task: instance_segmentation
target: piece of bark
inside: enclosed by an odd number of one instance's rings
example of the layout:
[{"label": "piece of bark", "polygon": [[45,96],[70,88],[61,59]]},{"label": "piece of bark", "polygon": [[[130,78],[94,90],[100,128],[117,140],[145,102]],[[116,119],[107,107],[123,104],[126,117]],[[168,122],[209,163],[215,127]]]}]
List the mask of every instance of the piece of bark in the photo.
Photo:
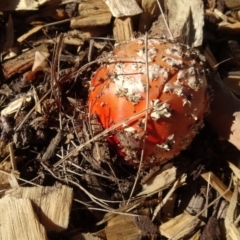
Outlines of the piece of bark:
[{"label": "piece of bark", "polygon": [[218,240],[224,239],[224,238],[221,233],[220,227],[217,219],[213,217],[210,217],[206,225],[200,238],[200,240],[207,240],[211,239]]},{"label": "piece of bark", "polygon": [[187,214],[189,213],[184,213],[179,215],[165,223],[161,225],[160,224],[159,230],[161,234],[169,239],[176,240],[181,239],[185,236],[187,236],[194,232],[196,229],[204,225],[204,224],[201,220],[194,216]]},{"label": "piece of bark", "polygon": [[122,1],[116,0],[104,0],[104,1],[108,6],[113,16],[116,17],[132,16],[140,14],[142,11],[141,9],[136,2],[136,0],[120,0]]},{"label": "piece of bark", "polygon": [[151,221],[149,217],[145,216],[134,216],[118,215],[110,220],[109,221],[107,226],[105,229],[106,236],[108,240],[114,240],[123,239],[125,240],[140,239],[145,236],[149,234],[153,235],[157,233],[157,228]]},{"label": "piece of bark", "polygon": [[3,71],[5,78],[9,78],[18,73],[22,73],[31,68],[34,62],[36,50],[37,51],[41,53],[42,52],[48,52],[48,49],[46,45],[42,44],[42,45],[36,47],[28,51],[23,53],[17,57],[13,59],[11,59],[3,63],[2,64]]},{"label": "piece of bark", "polygon": [[30,199],[18,199],[10,196],[0,199],[0,210],[1,214],[0,223],[0,240],[6,240],[21,239],[28,240],[39,239],[43,240],[48,239],[44,228],[39,222],[34,211]]},{"label": "piece of bark", "polygon": [[[50,187],[21,187],[14,189],[10,190],[6,193],[6,197],[10,196],[13,197],[26,199],[30,199],[32,203],[35,212],[40,222],[45,228],[47,232],[53,231],[58,232],[65,230],[68,226],[70,210],[71,208],[73,196],[73,190],[67,186],[61,185]],[[35,239],[40,239],[39,237]]]},{"label": "piece of bark", "polygon": [[224,198],[229,202],[231,201],[232,195],[233,194],[231,190],[229,190],[227,186],[212,172],[207,172],[202,174],[201,173],[201,177],[209,184]]},{"label": "piece of bark", "polygon": [[72,18],[70,23],[70,27],[74,29],[77,28],[87,27],[104,26],[110,24],[111,19],[112,15],[107,5],[101,0],[83,0],[79,5],[78,12],[78,16]]},{"label": "piece of bark", "polygon": [[119,43],[128,41],[133,37],[133,33],[132,20],[130,17],[122,17],[120,18],[116,18],[114,21],[113,31],[114,39]]},{"label": "piece of bark", "polygon": [[209,84],[213,92],[213,98],[210,104],[210,114],[207,115],[206,118],[207,121],[211,126],[218,134],[219,138],[227,140],[233,144],[237,148],[240,150],[240,99],[234,96],[234,95],[222,82],[218,75],[214,73],[209,76]]}]

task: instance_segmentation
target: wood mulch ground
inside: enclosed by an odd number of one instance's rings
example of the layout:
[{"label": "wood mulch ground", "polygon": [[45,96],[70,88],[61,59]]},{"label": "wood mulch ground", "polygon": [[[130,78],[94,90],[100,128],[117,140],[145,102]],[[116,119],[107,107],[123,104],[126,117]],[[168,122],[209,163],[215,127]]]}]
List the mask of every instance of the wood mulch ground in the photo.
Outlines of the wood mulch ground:
[{"label": "wood mulch ground", "polygon": [[1,193],[0,208],[5,214],[0,221],[0,239],[148,239],[240,239],[238,198],[239,199],[240,162],[239,154],[240,144],[239,133],[240,61],[239,31],[240,27],[240,4],[232,0],[215,0],[177,1],[165,0],[162,7],[168,25],[174,37],[179,41],[195,47],[205,56],[212,101],[210,108],[213,114],[206,118],[205,126],[195,138],[190,147],[175,158],[161,166],[139,170],[125,164],[124,160],[109,145],[104,134],[99,138],[94,138],[93,130],[98,133],[104,130],[96,119],[89,119],[87,103],[91,75],[99,66],[98,59],[104,56],[113,49],[115,45],[139,36],[169,35],[158,1],[152,0],[105,1],[101,0],[57,1],[38,3],[34,1],[11,1],[11,3],[0,3],[1,80],[0,85],[0,187]]}]

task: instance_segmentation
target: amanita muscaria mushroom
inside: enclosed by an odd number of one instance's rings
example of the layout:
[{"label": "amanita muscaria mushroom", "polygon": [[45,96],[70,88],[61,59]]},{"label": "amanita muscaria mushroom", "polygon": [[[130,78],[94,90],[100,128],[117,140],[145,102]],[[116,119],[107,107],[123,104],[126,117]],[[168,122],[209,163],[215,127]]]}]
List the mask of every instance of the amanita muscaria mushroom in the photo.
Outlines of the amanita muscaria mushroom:
[{"label": "amanita muscaria mushroom", "polygon": [[[161,38],[155,38],[147,39],[147,44],[145,38],[139,38],[118,46],[109,55],[109,60],[103,63],[93,75],[91,81],[89,97],[88,102],[90,115],[97,115],[98,119],[105,129],[123,121],[121,124],[108,134],[108,139],[112,145],[116,148],[126,161],[135,166],[139,165],[142,149],[144,148],[142,167],[147,167],[157,165],[174,157],[180,153],[180,151],[187,148],[196,134],[203,125],[204,114],[208,104],[207,85],[203,65],[198,52],[185,45]],[[146,110],[148,114],[146,118]]]}]

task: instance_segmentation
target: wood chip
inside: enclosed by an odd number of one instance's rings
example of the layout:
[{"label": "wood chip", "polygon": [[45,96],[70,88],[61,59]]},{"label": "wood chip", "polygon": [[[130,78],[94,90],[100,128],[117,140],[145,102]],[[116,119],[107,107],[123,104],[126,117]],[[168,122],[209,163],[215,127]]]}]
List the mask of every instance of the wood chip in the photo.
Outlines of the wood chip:
[{"label": "wood chip", "polygon": [[120,0],[122,1],[116,0],[104,0],[105,2],[108,6],[113,16],[115,17],[132,16],[140,14],[142,11],[140,7],[138,5],[135,0]]},{"label": "wood chip", "polygon": [[189,213],[184,213],[179,215],[165,223],[160,226],[159,229],[161,234],[169,239],[173,240],[177,240],[182,238],[190,234],[197,228],[204,225],[204,224],[201,220],[194,216],[187,214]]},{"label": "wood chip", "polygon": [[149,234],[154,234],[157,232],[157,228],[151,221],[148,216],[135,216],[117,215],[117,216],[113,218],[109,221],[107,226],[105,229],[106,236],[108,240],[114,240],[123,239],[125,240],[140,239],[145,236]]},{"label": "wood chip", "polygon": [[186,211],[190,214],[198,214],[204,207],[205,201],[206,201],[202,194],[200,193],[196,194],[194,194],[189,202],[188,207],[187,205]]},{"label": "wood chip", "polygon": [[232,195],[233,194],[231,190],[228,190],[228,187],[212,172],[209,172],[201,174],[202,178],[207,182],[223,197],[229,202],[231,201]]},{"label": "wood chip", "polygon": [[226,239],[231,240],[239,240],[240,238],[240,232],[239,228],[238,228],[232,223],[229,229],[228,236],[228,238]]},{"label": "wood chip", "polygon": [[229,166],[237,178],[240,180],[240,169],[232,163],[228,161]]},{"label": "wood chip", "polygon": [[83,0],[79,5],[78,14],[80,15],[71,19],[70,27],[74,29],[77,28],[87,27],[104,26],[111,23],[110,22],[112,17],[112,15],[107,5],[101,0]]},{"label": "wood chip", "polygon": [[234,190],[232,196],[231,200],[227,209],[226,216],[224,220],[225,228],[227,232],[230,230],[230,227],[233,222],[234,222],[234,218],[235,210],[237,206],[238,202],[238,184],[235,184]]},{"label": "wood chip", "polygon": [[132,21],[130,17],[123,17],[121,18],[116,18],[114,22],[113,33],[115,40],[119,43],[129,41],[133,36],[133,32]]},{"label": "wood chip", "polygon": [[168,16],[169,27],[172,33],[175,38],[179,37],[185,39],[185,43],[192,47],[196,47],[202,44],[203,35],[204,15],[203,4],[202,0],[197,0],[193,1],[185,0],[180,1],[176,0],[166,0],[166,5],[169,13]]},{"label": "wood chip", "polygon": [[18,199],[10,196],[0,199],[0,210],[1,214],[0,223],[0,240],[6,240],[21,239],[28,240],[39,239],[43,240],[48,239],[44,228],[39,222],[34,211],[30,199]]},{"label": "wood chip", "polygon": [[157,192],[161,190],[163,190],[170,186],[176,179],[176,171],[178,170],[174,166],[161,172],[155,176],[147,181],[143,186],[143,190],[136,196],[141,196],[147,194],[145,195],[150,195]]},{"label": "wood chip", "polygon": [[[58,232],[65,230],[68,227],[69,217],[73,196],[73,190],[65,185],[57,185],[59,186],[47,187],[21,187],[16,189],[10,190],[6,193],[8,197],[9,196],[26,199],[27,198],[31,199],[33,204],[34,210],[37,215],[40,222],[45,228],[47,232],[53,231]],[[40,238],[34,238],[37,239],[42,239]]]},{"label": "wood chip", "polygon": [[199,230],[188,240],[199,240],[201,236],[201,230]]},{"label": "wood chip", "polygon": [[31,68],[34,62],[35,56],[36,51],[41,52],[48,52],[48,49],[46,45],[43,44],[23,53],[16,58],[8,60],[2,64],[4,76],[7,78],[9,78],[18,73],[22,73]]}]

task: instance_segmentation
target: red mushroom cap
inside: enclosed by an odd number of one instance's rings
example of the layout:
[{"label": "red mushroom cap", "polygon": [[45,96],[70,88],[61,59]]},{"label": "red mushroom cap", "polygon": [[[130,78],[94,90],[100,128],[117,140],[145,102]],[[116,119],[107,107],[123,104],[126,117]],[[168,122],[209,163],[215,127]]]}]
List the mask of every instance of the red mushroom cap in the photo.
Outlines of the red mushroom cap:
[{"label": "red mushroom cap", "polygon": [[[144,38],[138,38],[115,48],[113,52],[109,56],[109,61],[101,66],[92,76],[88,102],[90,115],[97,115],[104,128],[109,128],[115,124],[128,119],[122,124],[109,134],[108,139],[118,150],[120,154],[124,156],[126,161],[135,166],[139,165],[141,155],[141,151],[144,147],[144,155],[142,166],[145,167],[156,165],[168,160],[179,154],[181,150],[186,149],[203,124],[203,119],[208,103],[208,98],[206,89],[207,85],[203,67],[198,52],[185,45],[169,41],[163,38],[148,39],[146,44]],[[146,131],[143,130],[146,122]],[[146,111],[149,111],[146,119]]]}]

